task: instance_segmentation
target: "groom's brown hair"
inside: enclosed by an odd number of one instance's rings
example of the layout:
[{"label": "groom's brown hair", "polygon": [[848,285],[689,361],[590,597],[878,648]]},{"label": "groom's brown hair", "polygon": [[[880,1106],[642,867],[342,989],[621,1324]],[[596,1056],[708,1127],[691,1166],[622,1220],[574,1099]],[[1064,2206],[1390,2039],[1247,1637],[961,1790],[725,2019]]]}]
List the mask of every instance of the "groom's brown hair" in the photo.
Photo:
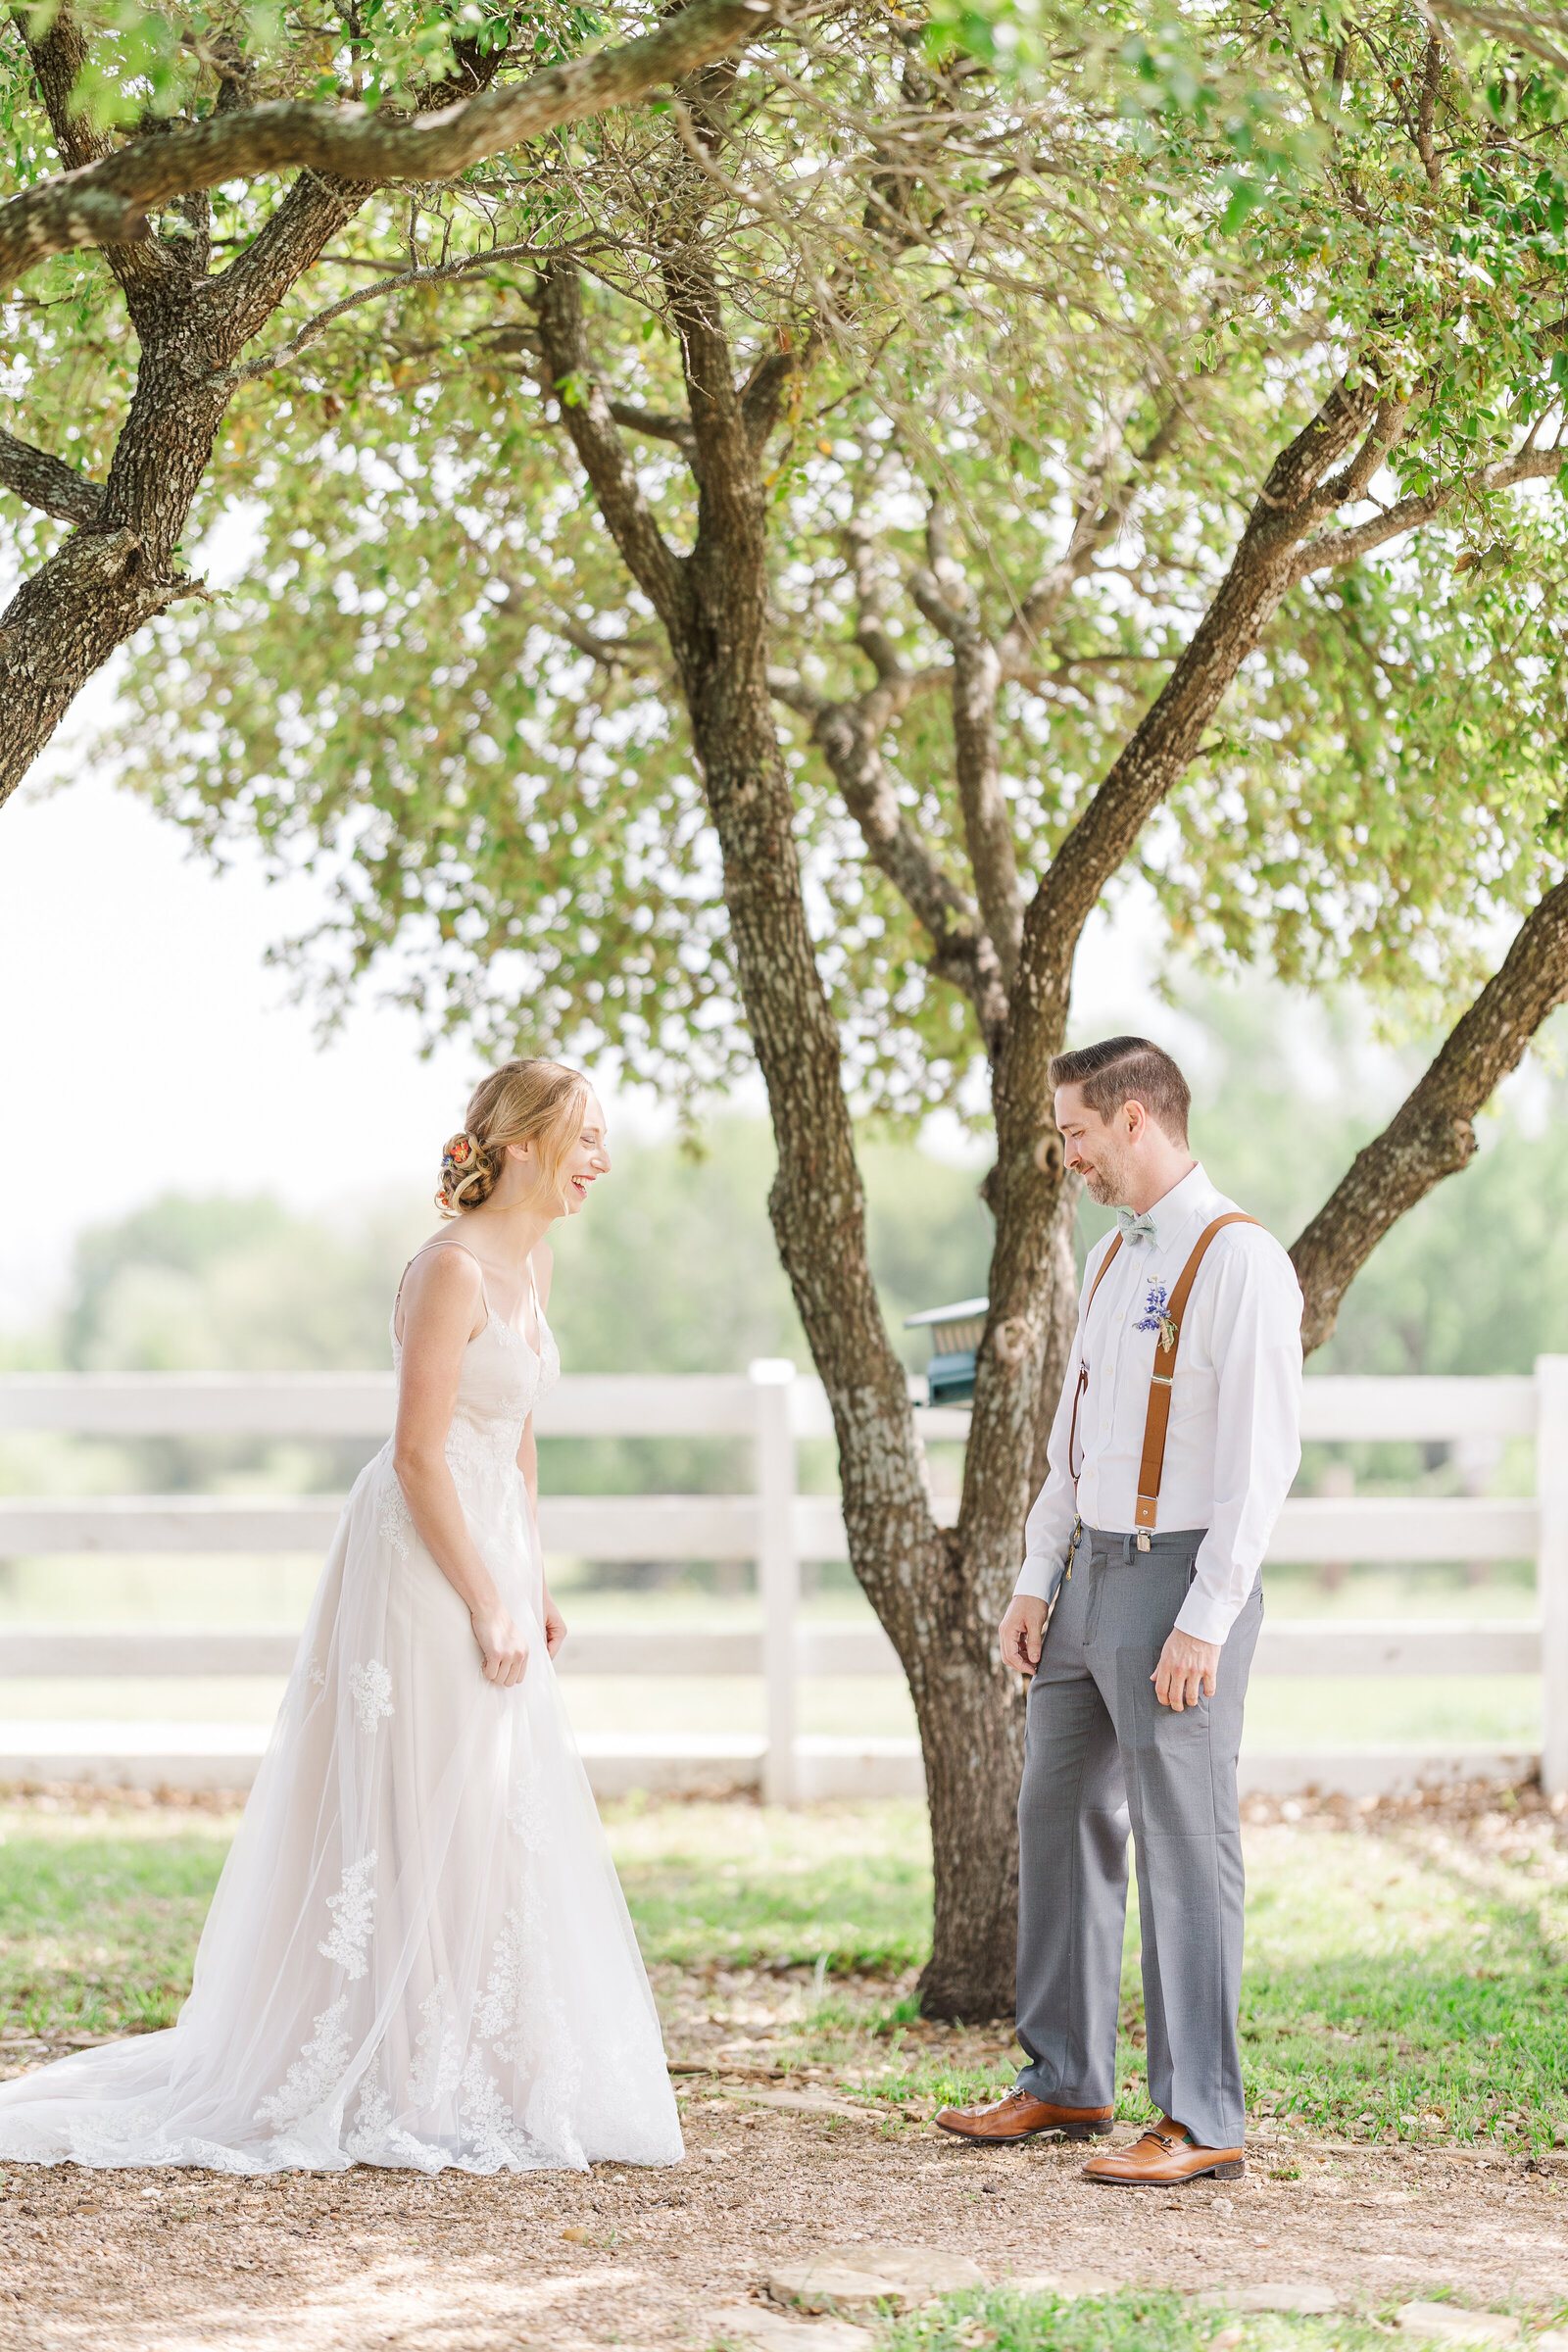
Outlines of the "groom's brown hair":
[{"label": "groom's brown hair", "polygon": [[1079,1087],[1084,1102],[1105,1120],[1129,1101],[1135,1099],[1172,1141],[1186,1146],[1192,1091],[1175,1060],[1154,1043],[1137,1036],[1119,1036],[1095,1045],[1056,1054],[1050,1063],[1049,1078],[1053,1091],[1067,1085]]}]

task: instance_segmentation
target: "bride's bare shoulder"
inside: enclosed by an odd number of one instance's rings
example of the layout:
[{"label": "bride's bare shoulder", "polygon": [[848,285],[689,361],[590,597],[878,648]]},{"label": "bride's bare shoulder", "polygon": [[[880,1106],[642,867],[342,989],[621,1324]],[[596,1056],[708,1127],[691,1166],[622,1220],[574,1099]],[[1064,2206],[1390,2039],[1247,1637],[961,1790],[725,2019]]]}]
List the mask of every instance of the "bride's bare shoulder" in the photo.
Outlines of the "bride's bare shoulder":
[{"label": "bride's bare shoulder", "polygon": [[410,1310],[443,1319],[463,1314],[470,1320],[484,1298],[483,1275],[478,1259],[465,1245],[443,1237],[426,1244],[409,1262],[399,1293],[400,1320],[405,1322]]}]

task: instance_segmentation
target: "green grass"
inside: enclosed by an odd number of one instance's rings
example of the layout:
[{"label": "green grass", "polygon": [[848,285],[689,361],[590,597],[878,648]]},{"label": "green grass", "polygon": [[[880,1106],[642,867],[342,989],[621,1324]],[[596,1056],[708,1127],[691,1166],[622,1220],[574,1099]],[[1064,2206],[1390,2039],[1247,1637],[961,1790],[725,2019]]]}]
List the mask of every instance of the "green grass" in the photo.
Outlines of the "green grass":
[{"label": "green grass", "polygon": [[1004,2287],[947,2297],[884,2328],[878,2352],[1203,2352],[1222,2331],[1229,2352],[1367,2352],[1388,2341],[1387,2328],[1376,2324],[1382,2313],[1353,2316],[1237,2315],[1218,2308],[1203,2308],[1173,2292],[1138,2289],[1065,2302],[1051,2294],[1025,2294]]},{"label": "green grass", "polygon": [[188,1989],[194,1951],[233,1825],[201,1813],[185,1816],[175,1830],[167,1814],[121,1812],[80,1815],[7,1808],[0,1817],[0,2019],[36,2033],[149,2031],[172,2024]]},{"label": "green grass", "polygon": [[607,1817],[616,1863],[647,1959],[690,1968],[717,1961],[729,1967],[782,1967],[822,1962],[832,1975],[897,1976],[922,1963],[929,1949],[931,1886],[928,1833],[923,1808],[912,1802],[783,1812],[747,1805],[616,1806]]},{"label": "green grass", "polygon": [[1270,1830],[1251,1837],[1243,2034],[1250,2111],[1292,2116],[1324,2132],[1364,2137],[1512,2137],[1538,2144],[1568,2136],[1568,1854],[1543,1831],[1459,1839],[1415,1821],[1386,1837]]},{"label": "green grass", "polygon": [[[1286,1826],[1249,1831],[1249,1954],[1241,2022],[1250,2114],[1327,2137],[1407,2141],[1491,2138],[1522,2147],[1568,2142],[1568,1851],[1543,1815],[1516,1824],[1500,1813],[1467,1837],[1410,1818],[1377,1832]],[[1015,2060],[1006,2028],[951,2033],[918,2020],[909,1986],[929,1938],[929,1850],[922,1809],[905,1802],[777,1812],[743,1803],[631,1804],[609,1808],[606,1825],[645,1953],[653,1965],[726,1981],[769,2019],[764,2043],[774,2064],[820,2067],[897,2111],[1004,2086]],[[34,2031],[147,2029],[172,2021],[232,1824],[200,1814],[100,1809],[90,1816],[16,1805],[0,1815],[0,2018]],[[1146,2116],[1136,1918],[1129,1920],[1117,2106],[1129,2121]]]}]

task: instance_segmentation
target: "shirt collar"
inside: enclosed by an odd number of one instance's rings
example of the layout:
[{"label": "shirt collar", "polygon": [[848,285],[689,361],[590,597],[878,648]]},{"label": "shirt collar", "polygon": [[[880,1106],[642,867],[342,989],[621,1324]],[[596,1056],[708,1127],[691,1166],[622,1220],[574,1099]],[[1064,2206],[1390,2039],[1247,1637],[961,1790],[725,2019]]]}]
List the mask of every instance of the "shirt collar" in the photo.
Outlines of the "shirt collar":
[{"label": "shirt collar", "polygon": [[1147,1212],[1152,1220],[1154,1229],[1152,1239],[1153,1249],[1165,1249],[1189,1222],[1218,1195],[1200,1162]]}]

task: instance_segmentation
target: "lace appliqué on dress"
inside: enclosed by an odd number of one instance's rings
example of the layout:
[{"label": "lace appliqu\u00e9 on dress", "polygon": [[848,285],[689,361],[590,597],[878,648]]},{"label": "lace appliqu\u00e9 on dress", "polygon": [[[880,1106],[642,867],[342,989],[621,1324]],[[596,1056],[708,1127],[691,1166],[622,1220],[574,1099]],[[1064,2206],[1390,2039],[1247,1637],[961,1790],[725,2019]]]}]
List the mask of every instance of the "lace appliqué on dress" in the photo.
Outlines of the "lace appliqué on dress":
[{"label": "lace appliqu\u00e9 on dress", "polygon": [[521,1425],[508,1421],[477,1423],[459,1414],[452,1420],[445,1444],[445,1457],[458,1483],[491,1480],[515,1466],[515,1453],[521,1438]]},{"label": "lace appliqu\u00e9 on dress", "polygon": [[471,2163],[478,2172],[541,2169],[552,2160],[526,2130],[518,2125],[507,2105],[495,2077],[486,2070],[478,2047],[471,2049],[463,2074],[461,2116],[467,2132]]},{"label": "lace appliqu\u00e9 on dress", "polygon": [[410,1558],[414,1529],[412,1515],[395,1471],[389,1458],[385,1464],[382,1488],[377,1515],[377,1532],[382,1541],[405,1562]]},{"label": "lace appliqu\u00e9 on dress", "polygon": [[530,1761],[528,1767],[514,1776],[508,1799],[506,1818],[509,1829],[528,1853],[538,1855],[550,1840],[554,1825],[537,1767]]},{"label": "lace appliqu\u00e9 on dress", "polygon": [[464,2046],[451,2011],[450,1984],[443,1976],[418,2007],[423,2024],[416,2041],[409,2086],[410,2105],[419,2110],[433,2109],[452,2097],[460,2085]]},{"label": "lace appliqu\u00e9 on dress", "polygon": [[368,1734],[373,1734],[379,1719],[393,1715],[391,1673],[382,1661],[373,1658],[363,1664],[355,1664],[348,1676],[349,1692],[357,1712],[361,1729]]},{"label": "lace appliqu\u00e9 on dress", "polygon": [[349,2058],[350,2039],[346,2025],[348,1997],[345,1993],[314,2020],[315,2034],[290,2068],[278,2089],[260,2104],[255,2112],[255,2121],[280,2128],[301,2122],[318,2109],[343,2074]]},{"label": "lace appliqu\u00e9 on dress", "polygon": [[345,1868],[339,1893],[327,1899],[327,1907],[335,1922],[329,1936],[317,1946],[320,1955],[342,1967],[349,1978],[359,1981],[368,1973],[367,1947],[372,1931],[376,1894],[369,1878],[379,1857],[374,1849],[366,1858]]},{"label": "lace appliqu\u00e9 on dress", "polygon": [[[581,2058],[552,1973],[544,1907],[531,1872],[524,1886],[522,1902],[504,1913],[502,1930],[495,1942],[485,1992],[474,2007],[474,2034],[488,2041],[499,2059],[513,2066],[527,2085],[524,2127],[529,2143],[556,2151],[569,2163],[583,2161],[572,2114],[581,2073]],[[465,2118],[491,2115],[488,2095],[477,2097],[474,2052],[464,2077]]]},{"label": "lace appliqu\u00e9 on dress", "polygon": [[392,2112],[390,2096],[383,2087],[367,2083],[361,2092],[357,2107],[355,2123],[345,2141],[345,2151],[353,2162],[371,2163],[390,2135]]}]

